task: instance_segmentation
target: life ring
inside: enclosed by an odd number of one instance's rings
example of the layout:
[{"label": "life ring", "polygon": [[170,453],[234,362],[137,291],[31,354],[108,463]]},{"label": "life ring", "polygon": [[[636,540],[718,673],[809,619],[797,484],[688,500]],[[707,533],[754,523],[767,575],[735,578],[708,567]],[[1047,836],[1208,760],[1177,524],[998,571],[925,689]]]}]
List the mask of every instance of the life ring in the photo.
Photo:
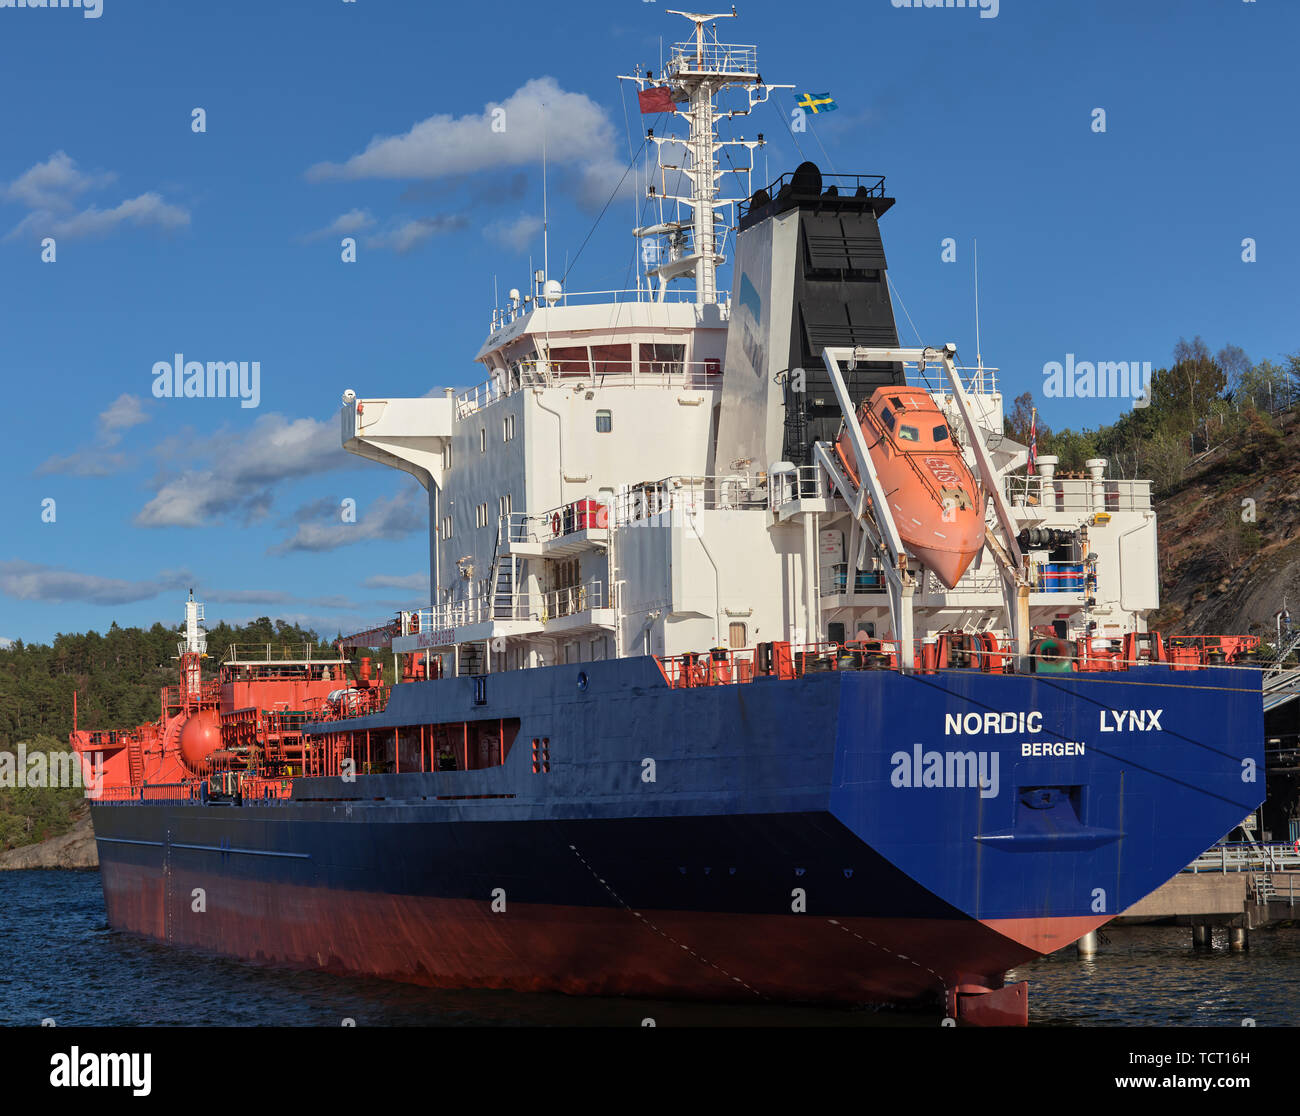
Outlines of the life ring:
[{"label": "life ring", "polygon": [[553,514],[552,524],[553,534],[555,537],[559,537],[562,532],[562,521],[559,511]]}]

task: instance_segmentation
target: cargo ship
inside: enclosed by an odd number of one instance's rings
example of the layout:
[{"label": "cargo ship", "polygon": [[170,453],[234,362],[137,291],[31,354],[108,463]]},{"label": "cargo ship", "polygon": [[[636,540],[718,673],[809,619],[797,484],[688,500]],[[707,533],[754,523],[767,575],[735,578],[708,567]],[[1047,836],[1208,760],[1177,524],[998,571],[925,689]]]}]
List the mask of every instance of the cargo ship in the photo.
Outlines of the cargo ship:
[{"label": "cargo ship", "polygon": [[740,131],[782,88],[760,78],[756,48],[718,41],[715,16],[686,14],[693,27],[660,70],[629,73],[647,122],[646,223],[636,228],[637,288],[582,295],[541,269],[489,316],[478,387],[407,399],[344,392],[340,432],[345,450],[415,476],[429,497],[429,601],[344,640],[336,649],[235,647],[208,670],[202,604],[190,597],[178,646],[178,684],[163,691],[158,720],[131,730],[75,729],[71,740],[103,789],[91,804],[109,924],[166,943],[249,959],[447,987],[742,1001],[920,1005],[967,1024],[1025,1024],[1028,992],[1006,972],[1092,932],[1175,874],[1247,816],[1263,799],[1263,729],[1256,641],[1245,637],[1163,638],[1146,624],[1158,601],[1157,530],[1148,481],[1109,478],[1104,459],[1069,477],[1005,435],[997,369],[961,364],[954,346],[900,344],[879,221],[894,204],[880,175],[825,175],[810,162],[755,189],[752,162],[764,139]]}]

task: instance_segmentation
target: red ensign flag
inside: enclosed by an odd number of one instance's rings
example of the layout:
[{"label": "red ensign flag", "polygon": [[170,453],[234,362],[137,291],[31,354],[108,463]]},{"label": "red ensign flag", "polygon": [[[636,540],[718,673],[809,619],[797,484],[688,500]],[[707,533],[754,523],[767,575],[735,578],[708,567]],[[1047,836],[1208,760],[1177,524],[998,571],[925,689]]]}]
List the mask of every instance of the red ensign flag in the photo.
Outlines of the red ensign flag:
[{"label": "red ensign flag", "polygon": [[664,85],[638,91],[641,114],[674,111],[674,102],[670,89]]}]

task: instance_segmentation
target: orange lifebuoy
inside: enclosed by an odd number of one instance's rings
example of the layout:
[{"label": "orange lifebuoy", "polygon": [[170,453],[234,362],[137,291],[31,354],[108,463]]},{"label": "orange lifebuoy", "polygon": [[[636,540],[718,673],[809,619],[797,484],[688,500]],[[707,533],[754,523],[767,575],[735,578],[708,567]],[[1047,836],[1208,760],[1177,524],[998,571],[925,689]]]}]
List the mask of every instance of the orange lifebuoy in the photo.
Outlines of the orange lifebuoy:
[{"label": "orange lifebuoy", "polygon": [[557,511],[553,516],[552,523],[553,535],[557,537],[562,533],[562,520],[560,515]]}]

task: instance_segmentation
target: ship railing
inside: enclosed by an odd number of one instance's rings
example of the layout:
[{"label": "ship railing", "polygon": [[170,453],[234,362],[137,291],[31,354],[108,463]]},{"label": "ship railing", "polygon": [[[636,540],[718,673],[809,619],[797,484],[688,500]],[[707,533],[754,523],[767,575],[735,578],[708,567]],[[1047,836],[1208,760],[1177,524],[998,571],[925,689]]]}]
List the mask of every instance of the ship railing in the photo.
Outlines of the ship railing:
[{"label": "ship railing", "polygon": [[[871,569],[855,570],[851,588],[849,589],[848,562],[842,562],[824,567],[820,585],[820,597],[865,594],[879,594],[888,592],[883,571],[875,563]],[[1087,575],[1085,563],[1030,563],[1030,591],[1044,593],[1084,593]],[[1002,593],[1003,585],[1002,576],[997,572],[969,569],[952,589],[931,590],[951,594],[977,593],[982,594]],[[1048,569],[1049,564],[1056,568]]]},{"label": "ship railing", "polygon": [[300,682],[306,679],[325,681],[335,680],[341,683],[346,679],[346,668],[351,660],[344,658],[330,660],[320,659],[310,663],[302,661],[276,662],[259,664],[244,662],[222,664],[222,682],[258,683],[284,681]]},{"label": "ship railing", "polygon": [[603,581],[593,580],[587,583],[555,590],[542,595],[538,619],[544,624],[557,619],[580,614],[587,611],[612,607],[612,596],[607,594]]},{"label": "ship railing", "polygon": [[279,777],[251,775],[242,775],[240,781],[241,793],[245,801],[252,800],[273,800],[280,801],[292,798],[293,779],[289,777]]},{"label": "ship railing", "polygon": [[[562,291],[555,304],[560,306],[619,305],[634,303],[654,304],[660,302],[658,290],[648,285],[639,288],[584,291]],[[545,310],[548,304],[536,296],[521,298],[518,303],[507,303],[493,308],[490,326],[492,333],[534,310]],[[696,295],[693,290],[670,288],[664,291],[662,302],[694,303]],[[720,301],[726,301],[727,292],[719,292]]]},{"label": "ship railing", "polygon": [[1013,475],[1005,478],[1005,492],[1008,502],[1014,507],[1038,508],[1046,512],[1072,514],[1096,512],[1144,512],[1152,509],[1151,480],[1092,479],[1087,477],[1066,477],[1058,474],[1049,479],[1039,475]]},{"label": "ship railing", "polygon": [[824,470],[818,465],[804,465],[773,473],[771,478],[770,505],[774,510],[792,501],[803,499],[828,499],[831,494],[829,479]]},{"label": "ship railing", "polygon": [[285,644],[269,641],[265,643],[231,644],[228,648],[222,664],[254,664],[259,662],[286,663],[327,661],[332,662],[339,661],[334,648],[321,647],[308,643]]},{"label": "ship railing", "polygon": [[[863,594],[882,594],[888,592],[884,572],[875,565],[873,559],[873,568],[855,571],[850,589],[847,561],[824,567],[820,585],[820,597]],[[977,571],[969,568],[952,590],[940,588],[936,591],[953,594],[974,593],[1000,593],[1003,586],[1001,575],[987,570]]]},{"label": "ship railing", "polygon": [[767,474],[763,473],[736,473],[732,474],[691,476],[679,475],[628,486],[615,496],[612,519],[614,527],[623,527],[639,525],[665,513],[692,515],[702,511],[728,510],[732,511],[763,510],[769,506]]},{"label": "ship railing", "polygon": [[[987,395],[997,393],[997,374],[1000,368],[980,365],[974,366],[954,366],[961,377],[964,390],[970,395]],[[932,372],[928,366],[924,372],[909,363],[904,369],[905,381],[909,387],[925,389],[935,395],[946,397],[950,395],[950,387],[941,364],[936,363]]]},{"label": "ship railing", "polygon": [[814,673],[864,669],[890,669],[896,664],[887,641],[867,640],[842,643],[820,642],[801,645],[779,642],[741,649],[719,648],[667,657],[654,656],[670,688],[683,688],[750,683],[757,675],[791,679]]},{"label": "ship railing", "polygon": [[1210,873],[1292,871],[1300,870],[1300,854],[1294,843],[1280,842],[1259,843],[1245,842],[1220,842],[1204,852],[1182,871],[1195,874]]},{"label": "ship railing", "polygon": [[139,802],[164,801],[197,801],[200,796],[199,783],[197,781],[160,784],[122,785],[102,788],[98,796],[98,802],[132,801]]},{"label": "ship railing", "polygon": [[500,399],[520,389],[519,385],[513,385],[509,377],[502,375],[493,377],[457,395],[455,400],[457,417],[463,419],[485,408]]},{"label": "ship railing", "polygon": [[[498,524],[498,546],[513,543],[542,543],[582,531],[638,525],[667,512],[685,512],[764,509],[770,505],[765,474],[737,474],[718,476],[675,476],[628,486],[611,500],[606,493],[597,498],[589,495],[537,513],[512,512],[500,516]],[[810,494],[817,486],[817,467],[804,467],[803,485]]]},{"label": "ship railing", "polygon": [[496,595],[483,593],[445,603],[436,607],[419,609],[419,630],[423,633],[473,625],[493,619],[493,600]]},{"label": "ship railing", "polygon": [[609,506],[589,496],[536,513],[506,513],[500,517],[498,527],[498,546],[510,543],[540,543],[585,530],[609,528],[610,522]]},{"label": "ship railing", "polygon": [[446,604],[430,610],[422,610],[421,630],[441,630],[469,626],[496,620],[526,620],[531,618],[528,606],[528,594],[516,592],[508,594],[500,593],[484,593]]},{"label": "ship railing", "polygon": [[456,415],[462,420],[515,393],[532,388],[560,386],[576,389],[586,388],[625,387],[653,389],[703,390],[721,385],[721,360],[716,358],[692,361],[669,358],[614,360],[595,355],[583,344],[584,356],[573,354],[566,348],[564,358],[516,362],[456,396]]},{"label": "ship railing", "polygon": [[[210,704],[219,700],[220,696],[220,682],[214,679],[201,682],[197,697],[197,704]],[[162,697],[164,705],[169,708],[179,708],[182,704],[182,690],[180,686],[168,686],[163,688]],[[191,694],[191,701],[195,700]]]},{"label": "ship railing", "polygon": [[[811,674],[871,670],[899,670],[901,640],[866,638],[839,642],[826,641],[804,644],[779,641],[739,650],[716,648],[703,652],[690,652],[670,657],[655,657],[667,683],[674,688],[746,683],[761,675],[790,680]],[[980,636],[980,646],[963,649],[965,666],[940,667],[938,636],[913,639],[907,655],[908,669],[923,673],[957,670],[1004,674],[1014,670],[1015,650],[990,637]]]},{"label": "ship railing", "polygon": [[[861,189],[863,196],[882,199],[886,196],[885,177],[881,175],[864,175],[832,172],[821,174],[821,188],[827,194],[832,186],[840,197],[856,197]],[[775,199],[785,186],[794,186],[795,172],[786,172],[758,192],[739,200],[737,212],[740,219],[747,218],[756,209],[768,205],[771,199]],[[755,206],[755,197],[759,204]]]},{"label": "ship railing", "polygon": [[456,629],[494,621],[514,621],[542,623],[590,610],[614,607],[614,593],[602,580],[592,580],[586,583],[542,593],[488,593],[437,607],[420,609],[420,631],[441,631],[452,632]]},{"label": "ship railing", "polygon": [[671,55],[666,67],[668,74],[684,71],[695,73],[704,72],[726,74],[747,74],[758,75],[757,49],[755,45],[724,44],[706,41],[702,45],[695,41],[673,43]]}]

